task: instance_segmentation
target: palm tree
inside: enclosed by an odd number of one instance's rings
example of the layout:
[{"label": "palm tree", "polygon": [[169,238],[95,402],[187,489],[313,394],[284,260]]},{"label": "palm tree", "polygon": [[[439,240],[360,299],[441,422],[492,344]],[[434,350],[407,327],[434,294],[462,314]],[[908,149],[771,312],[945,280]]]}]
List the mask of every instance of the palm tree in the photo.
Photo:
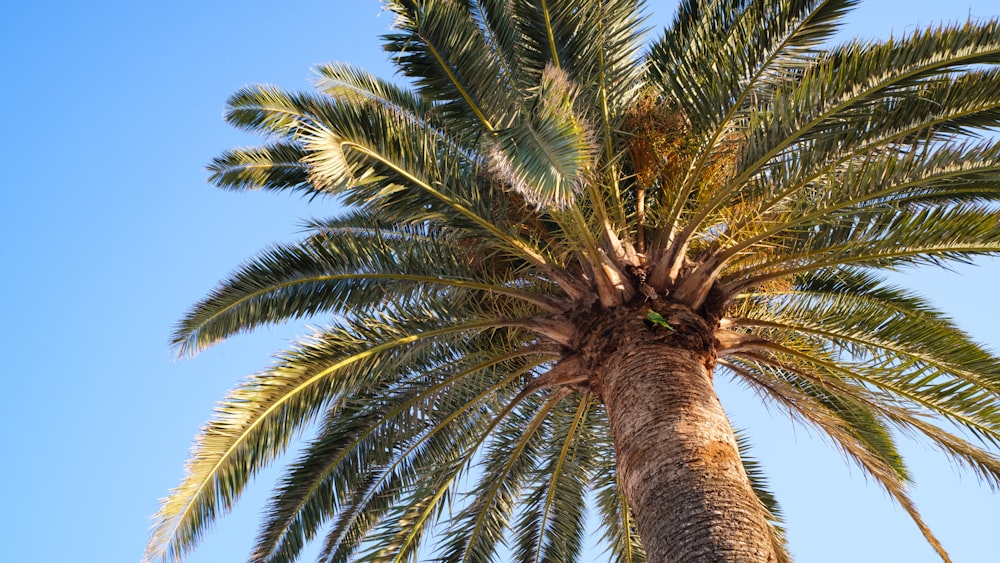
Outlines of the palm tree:
[{"label": "palm tree", "polygon": [[235,272],[183,318],[172,342],[183,356],[255,327],[323,314],[333,320],[232,391],[200,434],[183,483],[163,502],[146,559],[180,560],[218,516],[230,509],[254,474],[283,453],[306,428],[316,430],[275,490],[250,560],[288,562],[322,532],[323,561],[412,561],[431,539],[441,561],[487,561],[501,553],[516,561],[572,561],[580,556],[587,505],[596,513],[614,561],[787,561],[776,506],[712,390],[715,376],[732,377],[766,402],[819,429],[906,510],[944,560],[949,559],[906,494],[909,475],[895,443],[898,433],[920,436],[993,486],[1000,484],[1000,362],[921,298],[887,283],[879,272],[915,264],[938,265],[1000,252],[1000,144],[983,132],[1000,124],[1000,21],[924,29],[883,43],[859,42],[823,48],[854,0],[683,0],[672,24],[644,53],[641,0],[388,0],[397,22],[384,43],[408,84],[402,88],[341,63],[319,67],[315,94],[288,93],[266,85],[246,88],[229,99],[228,122],[269,138],[263,146],[226,151],[211,164],[212,180],[223,189],[294,190],[311,197],[338,197],[351,211],[311,224],[305,240],[271,248]]}]

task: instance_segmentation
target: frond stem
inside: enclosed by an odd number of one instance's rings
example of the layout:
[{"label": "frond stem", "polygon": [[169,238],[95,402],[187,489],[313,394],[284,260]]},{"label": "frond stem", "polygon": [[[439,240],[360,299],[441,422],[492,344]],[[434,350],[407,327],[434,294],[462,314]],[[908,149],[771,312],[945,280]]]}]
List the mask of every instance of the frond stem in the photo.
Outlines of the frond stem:
[{"label": "frond stem", "polygon": [[560,68],[560,63],[558,55],[558,50],[556,46],[553,27],[550,14],[546,0],[541,0],[541,6],[548,39],[553,63],[556,68]]},{"label": "frond stem", "polygon": [[466,102],[469,107],[489,133],[493,133],[495,131],[494,127],[490,122],[454,73],[449,64],[440,53],[430,40],[422,33],[418,32],[418,36],[422,39],[441,68]]}]

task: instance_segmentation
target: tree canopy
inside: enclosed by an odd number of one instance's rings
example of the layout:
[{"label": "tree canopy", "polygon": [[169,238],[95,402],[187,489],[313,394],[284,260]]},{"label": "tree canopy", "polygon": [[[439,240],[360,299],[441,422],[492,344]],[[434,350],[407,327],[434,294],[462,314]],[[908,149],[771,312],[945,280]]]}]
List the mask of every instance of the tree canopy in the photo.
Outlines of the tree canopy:
[{"label": "tree canopy", "polygon": [[[387,1],[397,23],[383,42],[406,85],[395,85],[344,63],[318,67],[314,93],[292,93],[262,84],[233,94],[225,117],[233,125],[263,135],[265,145],[227,150],[210,164],[212,181],[223,189],[292,191],[344,201],[351,211],[311,223],[305,239],[272,247],[236,270],[181,320],[172,342],[182,356],[256,327],[322,315],[328,323],[232,391],[199,436],[184,482],[163,502],[146,558],[178,561],[238,498],[253,475],[276,458],[311,424],[317,428],[274,492],[251,561],[293,561],[307,541],[323,541],[323,561],[413,561],[423,544],[441,561],[495,561],[504,545],[515,561],[570,561],[581,555],[587,505],[597,513],[605,543],[615,561],[643,561],[650,544],[673,541],[649,527],[670,507],[648,510],[625,426],[637,416],[619,396],[630,348],[679,362],[639,373],[665,396],[678,389],[677,417],[683,421],[699,375],[733,377],[768,404],[820,430],[908,513],[945,561],[947,554],[920,517],[906,490],[911,476],[896,445],[898,434],[919,436],[991,486],[1000,485],[1000,362],[922,297],[886,282],[883,272],[910,265],[944,265],[996,254],[1000,247],[1000,145],[991,134],[1000,119],[1000,20],[930,27],[882,42],[826,43],[855,0],[682,0],[672,24],[648,41],[638,0]],[[766,562],[787,560],[776,502],[745,450],[736,460],[734,487],[743,481],[765,522]],[[723,414],[719,426],[720,461],[737,445]],[[653,548],[650,560],[700,561]],[[666,445],[651,454],[691,469],[691,458],[668,458]],[[674,431],[655,430],[649,443]]]}]

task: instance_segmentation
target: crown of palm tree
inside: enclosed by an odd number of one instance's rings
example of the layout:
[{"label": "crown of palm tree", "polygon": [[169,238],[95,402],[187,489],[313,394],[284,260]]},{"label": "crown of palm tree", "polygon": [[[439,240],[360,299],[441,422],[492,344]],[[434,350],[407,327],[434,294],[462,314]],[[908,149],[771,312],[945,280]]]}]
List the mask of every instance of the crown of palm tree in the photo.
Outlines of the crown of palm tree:
[{"label": "crown of palm tree", "polygon": [[[351,207],[343,216],[310,223],[307,239],[271,248],[236,271],[183,318],[172,342],[181,354],[192,354],[234,334],[291,319],[325,314],[333,320],[232,391],[200,434],[184,481],[161,506],[147,558],[179,560],[217,517],[230,509],[254,474],[285,451],[308,424],[318,428],[273,494],[251,560],[289,561],[324,531],[322,561],[411,561],[429,537],[445,561],[487,561],[505,541],[515,561],[571,561],[581,554],[586,506],[592,504],[615,561],[642,561],[646,556],[618,473],[601,364],[634,333],[656,343],[699,350],[711,368],[738,379],[765,401],[822,430],[909,513],[944,559],[948,557],[921,520],[905,489],[910,477],[895,445],[895,433],[917,434],[992,485],[1000,484],[1000,363],[922,298],[886,283],[879,270],[966,260],[1000,251],[1000,143],[979,134],[1000,124],[1000,24],[996,20],[927,29],[881,43],[858,42],[822,47],[854,0],[682,0],[672,25],[644,51],[641,0],[390,0],[396,23],[384,46],[410,86],[396,86],[345,64],[318,67],[315,94],[299,94],[259,85],[239,91],[229,100],[228,122],[268,137],[267,145],[225,151],[210,166],[213,182],[226,189],[298,190],[309,197],[334,196]],[[776,507],[751,459],[742,462],[771,520],[778,559],[785,559]]]}]

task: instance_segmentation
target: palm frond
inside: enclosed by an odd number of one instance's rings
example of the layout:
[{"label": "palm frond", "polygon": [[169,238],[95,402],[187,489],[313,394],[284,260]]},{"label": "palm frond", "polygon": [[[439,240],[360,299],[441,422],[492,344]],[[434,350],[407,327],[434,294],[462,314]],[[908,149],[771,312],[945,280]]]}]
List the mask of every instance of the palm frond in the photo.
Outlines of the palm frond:
[{"label": "palm frond", "polygon": [[[404,490],[407,499],[393,508],[394,515],[382,523],[380,530],[375,530],[370,539],[372,547],[362,560],[397,562],[410,559],[415,556],[423,534],[439,518],[447,503],[453,502],[453,485],[476,456],[484,441],[494,436],[498,425],[504,422],[529,394],[522,389],[517,395],[499,396],[495,393],[482,393],[467,403],[460,409],[442,412],[443,419],[429,434],[446,452],[458,453],[453,462],[444,467],[434,467],[435,480],[414,481],[414,486]],[[446,425],[454,426],[456,421],[461,424],[457,427],[467,434],[466,440],[451,442],[446,439],[440,442],[438,430]],[[344,552],[342,542],[334,543],[328,541],[326,553],[331,547],[336,549],[335,554]],[[515,372],[514,376],[519,377],[531,370],[530,366]],[[489,401],[486,405],[478,405],[485,399]],[[472,416],[466,417],[467,412]]]},{"label": "palm frond", "polygon": [[522,515],[514,526],[516,545],[513,560],[529,563],[574,560],[580,556],[585,531],[584,524],[587,491],[589,487],[589,466],[598,458],[587,445],[588,416],[596,404],[592,396],[586,392],[580,394],[574,408],[571,401],[565,401],[555,408],[551,417],[550,436],[539,455],[539,469],[529,492],[521,502]]},{"label": "palm frond", "polygon": [[[776,360],[754,354],[753,359],[773,363],[786,371],[791,370],[800,377],[812,377],[821,388],[833,388],[855,402],[860,402],[870,411],[877,412],[896,407],[910,413],[958,425],[979,439],[995,445],[1000,442],[1000,419],[994,393],[959,378],[941,378],[928,377],[925,369],[901,362],[893,358],[878,357],[868,362],[838,362],[807,348],[769,342],[760,346],[779,357],[792,359]],[[801,369],[792,367],[802,363]],[[824,378],[818,378],[823,374],[829,374]]]},{"label": "palm frond", "polygon": [[802,273],[849,265],[892,269],[907,265],[929,264],[939,266],[951,261],[969,263],[974,257],[996,255],[1000,249],[1000,225],[996,220],[996,211],[993,206],[968,204],[951,207],[935,207],[911,209],[900,208],[894,213],[876,209],[869,213],[860,212],[847,215],[837,222],[830,221],[825,229],[816,226],[797,230],[784,241],[786,246],[773,253],[774,258],[754,265],[743,273],[727,275],[727,288],[735,291],[771,280]]},{"label": "palm frond", "polygon": [[550,411],[570,392],[561,389],[554,391],[548,398],[529,397],[505,420],[485,455],[483,473],[467,507],[455,515],[443,541],[441,560],[452,562],[486,561],[491,559],[494,550],[508,525],[519,490],[523,487],[537,463],[537,456],[546,434],[541,429]]},{"label": "palm frond", "polygon": [[940,557],[947,563],[951,561],[943,547],[924,522],[908,494],[906,488],[897,471],[889,465],[877,450],[873,450],[854,432],[844,425],[844,420],[824,408],[815,408],[816,404],[797,384],[788,384],[801,380],[798,375],[782,370],[775,372],[769,367],[759,364],[749,369],[729,363],[727,367],[738,373],[745,381],[765,396],[784,406],[790,415],[815,425],[869,476],[884,488],[889,495],[905,510]]},{"label": "palm frond", "polygon": [[[996,176],[1000,170],[1000,144],[988,143],[942,145],[932,152],[925,150],[922,140],[898,150],[875,153],[841,167],[829,169],[803,183],[794,177],[799,169],[811,167],[815,154],[802,158],[793,156],[771,169],[767,180],[753,185],[764,188],[758,193],[747,193],[747,199],[763,196],[771,199],[759,207],[748,205],[737,208],[747,216],[727,222],[725,236],[734,241],[721,243],[720,261],[728,260],[759,244],[761,248],[790,247],[789,239],[811,229],[842,224],[850,221],[861,222],[880,213],[886,215],[937,205],[994,204],[1000,199],[1000,185]],[[758,255],[767,255],[775,252],[762,252]]]},{"label": "palm frond", "polygon": [[857,0],[805,0],[786,2],[774,0],[759,2],[731,1],[706,3],[685,1],[679,8],[673,24],[650,49],[648,68],[651,82],[658,85],[671,98],[677,100],[691,120],[696,130],[706,135],[705,155],[710,154],[726,128],[734,127],[732,120],[754,93],[767,96],[766,90],[786,81],[803,70],[814,56],[811,51],[835,32],[842,16],[856,4]]},{"label": "palm frond", "polygon": [[504,126],[517,105],[509,74],[510,68],[492,47],[497,46],[485,36],[471,13],[459,2],[431,2],[404,0],[394,0],[387,5],[397,16],[394,27],[399,30],[385,36],[385,49],[394,55],[394,61],[402,72],[413,79],[421,96],[436,103],[449,127],[462,132],[491,132]]},{"label": "palm frond", "polygon": [[493,172],[529,203],[541,209],[562,209],[569,206],[586,181],[586,176],[593,166],[595,149],[589,127],[574,111],[575,88],[560,69],[548,66],[541,79],[536,100],[524,116],[507,129],[499,133],[497,141],[487,155]]},{"label": "palm frond", "polygon": [[[197,352],[234,334],[263,326],[323,313],[342,315],[366,314],[384,306],[387,299],[399,310],[417,305],[425,299],[447,295],[456,305],[468,301],[469,292],[502,299],[519,299],[551,311],[554,307],[536,291],[499,280],[484,279],[471,267],[470,256],[455,255],[456,245],[449,243],[447,235],[424,227],[392,226],[366,219],[348,218],[340,221],[324,223],[318,233],[297,244],[277,246],[245,265],[196,306],[179,324],[172,341],[181,354]],[[478,302],[485,307],[502,304],[484,297]]]},{"label": "palm frond", "polygon": [[270,145],[260,147],[232,149],[215,158],[208,168],[210,174],[209,181],[222,188],[235,190],[256,189],[277,191],[286,190],[300,191],[310,195],[317,195],[310,182],[308,166],[302,162],[307,153],[295,142],[277,142]]},{"label": "palm frond", "polygon": [[600,514],[602,526],[602,538],[609,547],[610,554],[614,563],[642,563],[646,561],[645,551],[639,538],[635,523],[626,499],[619,483],[613,460],[608,460],[600,472],[595,476],[596,504]]},{"label": "palm frond", "polygon": [[[426,128],[391,108],[361,103],[353,96],[337,100],[326,100],[311,96],[286,94],[273,88],[260,86],[244,89],[232,98],[227,118],[239,126],[292,137],[310,154],[302,161],[309,166],[311,181],[315,189],[333,194],[348,193],[345,203],[376,209],[384,216],[400,221],[423,221],[435,219],[497,241],[503,247],[536,265],[547,265],[546,259],[529,243],[497,226],[491,219],[492,211],[472,182],[477,175],[475,164],[432,128]],[[442,177],[467,180],[441,185]]]},{"label": "palm frond", "polygon": [[146,558],[164,557],[176,560],[191,548],[217,516],[228,512],[252,476],[272,459],[286,451],[289,443],[304,426],[323,411],[334,408],[352,394],[357,394],[402,370],[408,371],[421,356],[443,349],[451,353],[472,335],[499,326],[494,319],[482,319],[457,323],[445,313],[426,307],[419,310],[397,313],[390,323],[378,316],[357,321],[343,328],[326,330],[314,336],[314,340],[282,355],[274,367],[249,379],[234,391],[216,408],[216,417],[202,429],[189,463],[185,480],[164,500],[157,515],[158,523],[149,544]]},{"label": "palm frond", "polygon": [[[482,411],[476,407],[484,402],[501,403],[496,397],[509,396],[522,387],[525,374],[548,358],[534,360],[539,351],[532,349],[516,349],[510,352],[471,353],[445,366],[429,366],[433,369],[387,391],[357,399],[358,414],[345,418],[339,413],[331,413],[324,429],[283,479],[271,502],[252,559],[264,561],[292,561],[306,541],[310,540],[329,518],[337,521],[329,535],[336,538],[335,559],[344,557],[359,546],[368,529],[384,517],[405,490],[436,464],[447,465],[447,456],[440,456],[442,446],[452,451],[471,427],[469,418],[482,419]],[[385,443],[400,443],[398,448],[386,449]],[[417,462],[425,454],[428,461]]]},{"label": "palm frond", "polygon": [[992,21],[917,31],[910,37],[881,44],[853,43],[832,51],[818,64],[811,67],[802,78],[779,89],[768,109],[766,119],[752,129],[729,187],[739,186],[775,158],[802,140],[818,137],[831,128],[838,129],[843,121],[864,110],[870,103],[895,96],[911,94],[913,88],[930,82],[952,78],[954,72],[979,64],[997,64],[1000,60],[1000,21]]},{"label": "palm frond", "polygon": [[1000,21],[991,21],[919,31],[908,38],[877,45],[853,43],[828,53],[801,76],[778,87],[768,103],[748,116],[751,123],[745,138],[740,140],[738,156],[722,178],[709,179],[723,184],[694,212],[674,244],[679,249],[686,248],[690,238],[720,206],[734,199],[734,195],[751,179],[763,173],[771,163],[796,150],[806,148],[799,145],[844,129],[846,123],[856,123],[859,115],[867,115],[869,105],[882,99],[915,94],[923,84],[952,78],[954,73],[978,64],[995,64],[1000,61]]},{"label": "palm frond", "polygon": [[788,551],[782,514],[778,501],[771,491],[759,462],[750,456],[751,444],[749,436],[743,431],[735,429],[737,447],[740,458],[755,494],[768,513],[774,550],[778,558],[777,563],[791,563],[791,556]]},{"label": "palm frond", "polygon": [[764,307],[753,306],[746,310],[746,319],[765,320],[789,329],[819,336],[844,353],[857,358],[877,358],[894,357],[900,364],[900,372],[913,360],[930,370],[927,377],[966,380],[987,392],[1000,393],[1000,361],[974,342],[949,319],[924,299],[895,287],[888,286],[877,277],[858,270],[836,269],[800,278],[796,288],[789,292],[772,294]]}]

